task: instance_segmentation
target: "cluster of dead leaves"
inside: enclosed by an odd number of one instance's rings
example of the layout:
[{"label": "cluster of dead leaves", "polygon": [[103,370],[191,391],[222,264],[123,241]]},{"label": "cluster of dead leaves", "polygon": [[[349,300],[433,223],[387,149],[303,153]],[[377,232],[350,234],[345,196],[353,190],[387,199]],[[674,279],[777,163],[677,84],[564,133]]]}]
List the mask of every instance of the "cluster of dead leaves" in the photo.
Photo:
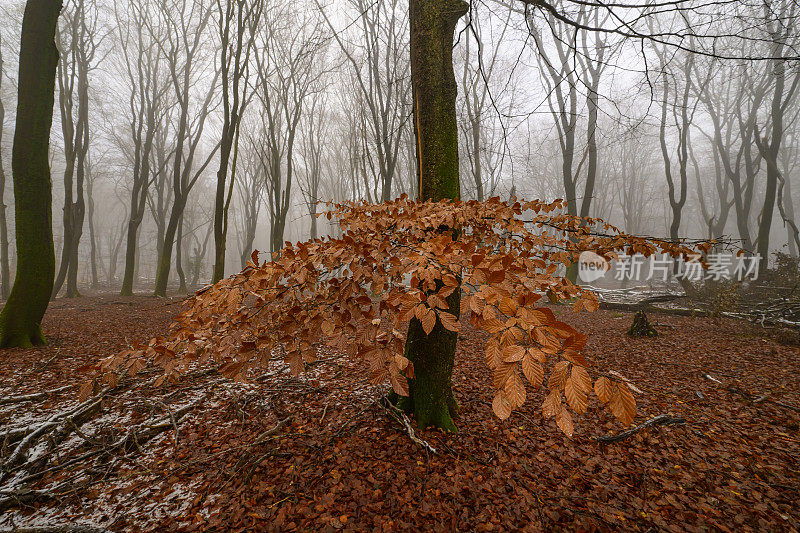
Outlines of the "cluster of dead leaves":
[{"label": "cluster of dead leaves", "polygon": [[[319,346],[328,345],[361,362],[374,383],[390,381],[397,394],[406,395],[415,370],[404,354],[404,322],[418,320],[428,335],[438,322],[449,331],[461,330],[461,316],[469,310],[473,326],[491,335],[486,352],[487,363],[494,373],[494,413],[503,420],[527,400],[523,376],[534,388],[541,385],[549,367],[548,394],[541,408],[569,436],[575,427],[568,409],[580,414],[586,410],[592,390],[625,425],[632,421],[636,409],[629,385],[621,376],[607,373],[592,383],[588,363],[581,354],[586,338],[536,303],[545,294],[551,302],[573,300],[574,311],[598,309],[597,296],[568,281],[560,272],[586,249],[610,257],[631,249],[648,255],[659,251],[676,255],[693,252],[682,244],[625,235],[600,220],[576,217],[563,213],[564,202],[503,202],[496,198],[483,202],[414,202],[404,198],[376,205],[361,202],[335,205],[326,216],[339,220],[343,236],[289,244],[270,261],[260,261],[256,251],[245,269],[188,299],[169,336],[152,340],[149,344],[111,356],[101,363],[105,379],[112,382],[120,372],[135,373],[149,361],[165,370],[162,380],[175,379],[193,365],[214,362],[230,378],[245,379],[248,372],[280,356],[296,375],[317,358]],[[451,310],[446,299],[456,291],[462,291],[461,308]]]}]

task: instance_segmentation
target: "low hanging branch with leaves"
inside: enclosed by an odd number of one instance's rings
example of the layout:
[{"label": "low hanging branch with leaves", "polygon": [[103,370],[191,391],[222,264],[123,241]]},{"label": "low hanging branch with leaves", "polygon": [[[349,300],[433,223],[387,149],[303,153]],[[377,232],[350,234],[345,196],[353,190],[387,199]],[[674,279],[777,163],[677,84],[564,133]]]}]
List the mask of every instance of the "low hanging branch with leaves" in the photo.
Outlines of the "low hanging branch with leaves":
[{"label": "low hanging branch with leaves", "polygon": [[[564,213],[565,202],[503,202],[496,198],[481,202],[414,202],[405,197],[378,205],[352,202],[334,205],[325,216],[338,219],[343,236],[286,245],[276,260],[260,262],[258,251],[243,271],[187,299],[168,336],[151,340],[149,344],[111,356],[100,364],[104,380],[113,383],[121,372],[134,373],[151,363],[165,370],[159,381],[175,380],[192,365],[214,362],[231,379],[246,379],[248,372],[281,356],[296,375],[317,358],[318,346],[327,345],[362,363],[375,384],[389,381],[397,395],[409,395],[408,380],[414,377],[413,364],[404,356],[404,323],[416,317],[428,335],[439,321],[449,331],[460,331],[460,315],[470,311],[471,325],[490,334],[485,358],[494,375],[493,411],[503,420],[527,400],[524,379],[539,388],[549,367],[548,393],[542,406],[545,417],[554,417],[559,428],[569,436],[575,428],[568,408],[579,414],[586,411],[592,391],[625,424],[631,424],[635,414],[634,387],[616,372],[599,373],[593,381],[591,365],[581,353],[587,338],[556,318],[550,308],[535,305],[546,294],[551,302],[572,301],[573,311],[595,311],[599,304],[595,293],[569,282],[558,270],[576,261],[581,251],[590,250],[613,260],[621,252],[678,256],[705,250],[711,243],[686,244],[627,235],[599,219],[579,218]],[[445,299],[456,290],[462,290],[461,310],[449,309]]]}]

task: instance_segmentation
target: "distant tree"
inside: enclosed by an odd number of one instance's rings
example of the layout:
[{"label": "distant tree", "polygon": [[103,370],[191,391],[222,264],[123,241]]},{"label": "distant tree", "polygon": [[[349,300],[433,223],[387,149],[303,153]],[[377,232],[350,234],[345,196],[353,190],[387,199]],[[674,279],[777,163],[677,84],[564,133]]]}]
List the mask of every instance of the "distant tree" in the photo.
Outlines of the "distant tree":
[{"label": "distant tree", "polygon": [[[165,131],[163,120],[166,109],[165,94],[170,87],[169,81],[161,70],[164,60],[159,50],[165,40],[163,27],[158,22],[150,2],[126,2],[127,11],[123,12],[121,4],[115,2],[114,6],[124,73],[126,77],[128,108],[127,127],[130,137],[118,140],[123,146],[133,145],[128,157],[132,170],[130,182],[129,218],[126,229],[125,259],[121,295],[132,296],[137,264],[138,236],[144,216],[153,174],[164,177],[165,169],[155,170],[152,157],[156,135]],[[159,238],[157,241],[159,248],[163,239]]]},{"label": "distant tree", "polygon": [[3,299],[7,299],[10,293],[11,285],[9,259],[9,246],[7,212],[7,208],[5,200],[6,176],[3,163],[2,151],[5,116],[5,107],[2,98],[2,87],[5,74],[2,46],[2,39],[0,39],[0,295]]},{"label": "distant tree", "polygon": [[66,297],[79,297],[77,285],[78,265],[78,255],[85,215],[85,180],[90,138],[89,107],[89,72],[94,68],[93,64],[98,45],[97,32],[97,6],[93,0],[73,0],[61,19],[64,23],[59,35],[61,59],[57,70],[58,74],[59,103],[66,162],[64,175],[63,244],[61,261],[54,284],[52,297],[56,298],[66,280]]},{"label": "distant tree", "polygon": [[398,169],[403,136],[409,125],[410,103],[410,84],[408,78],[408,12],[399,0],[390,0],[374,3],[363,0],[349,0],[345,3],[359,16],[356,32],[358,47],[348,44],[342,31],[337,31],[321,6],[320,10],[338,45],[350,66],[354,102],[358,106],[361,147],[360,154],[365,197],[370,201],[386,201],[395,197],[392,191],[398,189],[395,179]]},{"label": "distant tree", "polygon": [[239,130],[243,115],[252,97],[251,85],[249,81],[251,54],[256,43],[256,35],[264,9],[264,0],[216,0],[218,29],[220,40],[220,60],[223,120],[220,148],[220,161],[217,173],[217,185],[215,201],[214,225],[215,258],[212,280],[215,283],[224,277],[228,223],[228,215],[236,177],[239,142]]},{"label": "distant tree", "polygon": [[62,4],[60,0],[27,0],[22,25],[18,83],[18,99],[14,143],[12,153],[12,171],[14,184],[17,255],[17,275],[7,302],[0,315],[0,347],[29,347],[47,342],[40,325],[48,305],[55,275],[55,258],[52,225],[52,194],[49,158],[49,144],[53,115],[56,70],[59,56],[55,43],[57,23]]},{"label": "distant tree", "polygon": [[302,141],[303,148],[304,176],[304,183],[299,184],[310,219],[310,236],[312,240],[318,237],[317,215],[318,203],[323,198],[320,198],[320,190],[323,168],[323,154],[329,132],[328,124],[329,118],[327,111],[327,100],[323,93],[315,93],[312,97],[310,109],[304,120],[304,129]]},{"label": "distant tree", "polygon": [[260,52],[255,56],[257,66],[258,102],[260,106],[261,131],[263,147],[257,152],[266,171],[266,193],[270,219],[270,250],[276,253],[283,247],[287,218],[291,204],[298,154],[300,121],[307,109],[311,96],[322,89],[321,79],[324,75],[322,23],[315,19],[316,15],[306,10],[288,6],[265,21],[268,28],[261,32],[265,39],[259,43]]},{"label": "distant tree", "polygon": [[[174,96],[178,103],[174,119],[177,123],[174,140],[174,153],[172,157],[171,185],[173,194],[172,203],[157,264],[154,292],[155,296],[166,296],[167,286],[172,263],[172,257],[181,220],[191,191],[212,160],[220,145],[216,144],[199,167],[194,160],[201,154],[198,150],[217,89],[220,69],[209,72],[208,66],[203,64],[203,43],[213,10],[201,0],[182,1],[170,0],[159,4],[160,16],[169,29],[164,51]],[[203,79],[205,94],[201,93],[195,102],[199,79]]]}]

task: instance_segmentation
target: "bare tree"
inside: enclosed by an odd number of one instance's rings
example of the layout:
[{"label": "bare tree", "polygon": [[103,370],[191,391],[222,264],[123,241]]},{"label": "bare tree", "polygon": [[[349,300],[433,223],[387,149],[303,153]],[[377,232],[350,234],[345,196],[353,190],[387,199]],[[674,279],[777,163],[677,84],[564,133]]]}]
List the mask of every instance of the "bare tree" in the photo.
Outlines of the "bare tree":
[{"label": "bare tree", "polygon": [[[664,170],[668,191],[668,200],[672,215],[669,230],[671,240],[678,240],[683,211],[688,195],[688,176],[690,133],[690,127],[696,104],[692,105],[691,95],[693,84],[691,74],[693,67],[694,55],[690,54],[677,60],[683,62],[682,77],[671,71],[666,57],[667,51],[655,48],[659,61],[659,69],[661,73],[662,95],[659,135],[661,153],[664,164]],[[677,132],[677,144],[675,157],[678,165],[677,184],[673,174],[673,165],[672,156],[667,140],[667,132],[668,126]]]},{"label": "bare tree", "polygon": [[323,153],[325,149],[325,140],[328,136],[329,129],[328,124],[329,118],[327,114],[327,99],[325,94],[318,92],[312,95],[310,108],[303,121],[304,125],[302,140],[304,171],[304,180],[299,184],[310,218],[310,238],[315,240],[318,236],[317,221],[317,204],[321,201],[320,194],[323,166]]},{"label": "bare tree", "polygon": [[244,137],[245,146],[242,152],[240,178],[236,183],[236,188],[239,201],[238,220],[240,267],[244,268],[251,255],[256,235],[258,219],[262,204],[262,194],[266,185],[265,176],[268,171],[259,155],[260,132],[254,127],[248,127]]},{"label": "bare tree", "polygon": [[9,243],[7,213],[7,208],[5,201],[6,175],[4,171],[2,149],[5,118],[5,108],[2,95],[3,80],[5,76],[5,72],[2,47],[2,39],[0,36],[0,295],[4,300],[8,298],[11,287],[9,256]]},{"label": "bare tree", "polygon": [[[511,27],[508,23],[513,11],[509,10],[501,28],[499,36],[492,41],[492,49],[487,51],[482,28],[480,14],[472,13],[471,32],[466,36],[462,66],[461,89],[463,96],[460,101],[459,111],[461,112],[460,129],[468,169],[477,200],[481,201],[488,197],[494,196],[498,187],[503,163],[507,157],[508,137],[506,127],[496,128],[494,120],[503,120],[499,106],[504,104],[498,101],[505,93],[510,84],[502,74],[506,73],[511,75],[510,69],[503,71],[503,62],[501,54],[507,33]],[[502,84],[496,83],[501,88],[493,91],[489,84],[494,80],[502,80]],[[507,101],[508,111],[514,104],[513,93]]]},{"label": "bare tree", "polygon": [[410,125],[411,110],[409,68],[407,56],[408,44],[408,10],[397,0],[373,3],[363,0],[347,0],[349,4],[358,15],[358,34],[354,43],[346,42],[341,33],[336,30],[322,7],[317,4],[334,37],[351,68],[353,81],[360,106],[362,145],[361,151],[363,174],[371,184],[365,191],[368,201],[387,201],[393,198],[393,186],[403,143],[403,133]]},{"label": "bare tree", "polygon": [[[593,32],[594,42],[590,41],[588,32],[577,32],[568,24],[551,15],[545,15],[546,29],[539,28],[532,17],[528,18],[529,30],[537,49],[537,57],[546,91],[548,105],[554,118],[562,156],[562,180],[569,213],[585,217],[589,215],[597,168],[597,144],[596,139],[599,83],[603,71],[607,65],[607,58],[610,48],[607,36],[598,31]],[[581,91],[585,91],[585,99],[588,111],[586,148],[576,167],[575,160]],[[600,10],[581,7],[575,11],[573,20],[575,24],[601,27],[609,16]],[[581,180],[582,168],[588,157],[589,162],[581,196],[580,210],[578,208],[578,185]],[[545,42],[545,31],[550,32],[551,38]],[[551,57],[550,49],[555,51],[555,56]]]},{"label": "bare tree", "polygon": [[[321,90],[320,81],[326,71],[320,65],[324,41],[321,24],[307,11],[293,7],[293,14],[286,11],[273,14],[266,37],[268,41],[261,46],[261,53],[256,55],[258,78],[258,93],[265,146],[259,153],[267,170],[266,191],[271,223],[270,234],[270,249],[274,254],[282,248],[287,216],[291,203],[296,157],[295,151],[298,129],[308,98],[315,92]],[[280,27],[277,20],[286,25]]]},{"label": "bare tree", "polygon": [[220,70],[214,68],[212,74],[202,60],[204,38],[213,10],[202,0],[183,1],[170,0],[159,4],[160,15],[169,30],[164,50],[174,96],[177,100],[175,142],[171,185],[173,192],[173,201],[157,265],[154,294],[158,296],[165,296],[170,272],[172,254],[181,219],[190,192],[211,161],[219,147],[219,142],[209,151],[204,162],[195,169],[195,160],[217,86]]},{"label": "bare tree", "polygon": [[795,25],[785,25],[780,21],[794,18],[798,6],[794,3],[787,4],[781,3],[782,12],[774,13],[768,4],[764,4],[765,31],[770,36],[772,60],[768,74],[772,81],[772,98],[769,115],[770,131],[762,138],[758,126],[754,123],[753,138],[766,164],[766,179],[764,199],[757,240],[757,251],[764,266],[768,263],[770,234],[779,181],[783,181],[779,164],[779,156],[785,132],[785,116],[788,108],[796,96],[800,77],[796,69],[787,69],[786,52],[800,41]]},{"label": "bare tree", "polygon": [[65,25],[59,33],[60,57],[58,68],[59,99],[66,166],[64,175],[63,243],[60,267],[53,286],[52,297],[57,296],[66,278],[66,297],[79,296],[77,286],[78,254],[85,213],[85,195],[84,191],[87,155],[89,150],[89,73],[94,67],[95,56],[99,42],[97,34],[97,7],[94,0],[73,0],[71,5],[61,14]]},{"label": "bare tree", "polygon": [[121,291],[122,295],[132,296],[136,271],[139,230],[143,220],[147,202],[148,190],[151,180],[151,163],[155,135],[164,129],[159,127],[165,108],[164,95],[170,86],[167,78],[162,76],[161,69],[163,59],[160,49],[165,39],[164,29],[159,23],[151,2],[133,2],[128,4],[128,12],[124,15],[117,9],[116,16],[120,44],[129,90],[129,129],[133,150],[131,155],[132,173],[124,271]]},{"label": "bare tree", "polygon": [[[223,121],[220,149],[220,162],[217,174],[217,182],[214,217],[215,262],[211,281],[216,282],[224,277],[226,244],[228,228],[228,214],[233,194],[238,153],[239,129],[243,114],[251,98],[249,79],[251,56],[256,40],[256,34],[264,7],[263,0],[224,0],[216,0],[218,15],[218,26],[220,41],[220,57]],[[229,166],[231,166],[231,175],[228,183]]]}]

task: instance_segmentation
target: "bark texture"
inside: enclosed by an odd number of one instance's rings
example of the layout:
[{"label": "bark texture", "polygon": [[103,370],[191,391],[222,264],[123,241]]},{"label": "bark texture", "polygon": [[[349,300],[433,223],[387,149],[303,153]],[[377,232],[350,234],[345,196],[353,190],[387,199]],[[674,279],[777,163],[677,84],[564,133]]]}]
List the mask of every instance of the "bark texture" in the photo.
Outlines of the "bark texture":
[{"label": "bark texture", "polygon": [[[457,21],[468,11],[468,5],[460,0],[410,0],[411,56],[412,84],[420,200],[458,199],[460,195],[456,99],[457,89],[452,60],[454,32]],[[438,322],[430,335],[426,335],[419,320],[411,319],[406,344],[406,356],[414,364],[414,377],[410,381],[410,397],[400,404],[414,414],[419,428],[434,426],[450,432],[457,430],[452,418],[457,415],[457,406],[452,393],[451,377],[458,334],[447,330]],[[460,307],[460,293],[457,289],[447,300],[450,310],[457,314]],[[457,228],[444,228],[445,231],[457,231]]]},{"label": "bark texture", "polygon": [[55,258],[52,227],[51,179],[48,154],[53,115],[55,82],[58,53],[54,41],[61,0],[27,0],[22,26],[16,127],[12,155],[12,168],[15,196],[16,236],[18,256],[17,276],[7,302],[0,315],[0,347],[27,347],[44,343],[45,339],[41,329],[41,322],[48,305],[55,275]]}]

